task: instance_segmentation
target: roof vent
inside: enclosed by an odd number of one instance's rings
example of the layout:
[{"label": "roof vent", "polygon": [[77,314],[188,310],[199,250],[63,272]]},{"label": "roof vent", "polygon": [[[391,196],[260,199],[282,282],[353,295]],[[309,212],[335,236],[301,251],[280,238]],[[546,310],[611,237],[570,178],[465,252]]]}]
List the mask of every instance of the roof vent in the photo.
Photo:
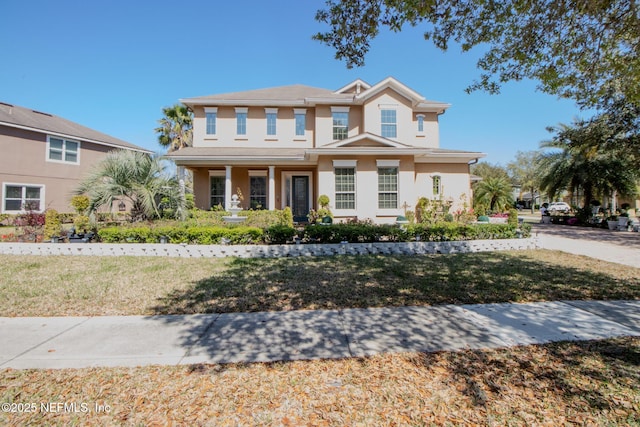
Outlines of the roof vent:
[{"label": "roof vent", "polygon": [[32,112],[43,115],[50,117],[54,117],[52,115],[48,113],[42,112],[36,110],[32,110]]},{"label": "roof vent", "polygon": [[0,102],[0,105],[4,105],[10,107],[14,107],[13,105],[8,103]]}]

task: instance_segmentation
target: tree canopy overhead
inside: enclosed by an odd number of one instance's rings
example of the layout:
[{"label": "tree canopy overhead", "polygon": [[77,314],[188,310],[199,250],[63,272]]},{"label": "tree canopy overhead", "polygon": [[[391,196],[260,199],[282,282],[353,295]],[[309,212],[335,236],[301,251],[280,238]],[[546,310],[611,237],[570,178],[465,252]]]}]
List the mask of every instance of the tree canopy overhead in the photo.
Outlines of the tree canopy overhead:
[{"label": "tree canopy overhead", "polygon": [[636,0],[337,0],[326,0],[326,8],[317,12],[315,19],[331,26],[329,31],[316,34],[314,38],[336,49],[336,58],[346,61],[347,67],[362,66],[371,41],[383,26],[398,32],[405,25],[425,25],[424,36],[442,50],[447,50],[451,42],[458,43],[464,52],[479,46],[487,49],[477,64],[480,71],[480,77],[468,87],[468,91],[482,89],[496,94],[503,83],[527,78],[539,81],[538,89],[547,93],[573,99],[582,107],[602,107],[605,100],[613,96],[621,96],[629,103],[640,105],[640,19]]}]

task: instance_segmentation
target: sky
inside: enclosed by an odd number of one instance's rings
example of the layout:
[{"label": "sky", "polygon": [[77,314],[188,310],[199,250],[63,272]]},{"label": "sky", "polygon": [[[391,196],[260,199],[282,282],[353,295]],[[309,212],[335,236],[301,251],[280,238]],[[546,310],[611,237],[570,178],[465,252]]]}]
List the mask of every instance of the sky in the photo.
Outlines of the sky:
[{"label": "sky", "polygon": [[520,151],[537,150],[540,142],[553,136],[545,129],[584,116],[575,103],[536,91],[536,82],[526,81],[505,84],[498,96],[480,92],[466,93],[465,88],[481,75],[475,64],[482,51],[462,53],[454,46],[444,53],[422,38],[423,29],[408,27],[399,33],[384,31],[374,40],[362,68],[347,69],[345,63],[337,60],[333,49],[313,40],[311,35],[329,28],[313,19],[316,11],[324,6],[324,0],[167,1],[163,0],[38,0],[20,1],[0,0],[0,101],[53,114],[159,153],[166,151],[157,142],[156,128],[164,107],[173,105],[184,98],[294,84],[301,84],[335,90],[358,78],[372,85],[391,75],[429,100],[450,103],[451,107],[440,118],[440,148],[486,152],[485,162],[506,165]]}]

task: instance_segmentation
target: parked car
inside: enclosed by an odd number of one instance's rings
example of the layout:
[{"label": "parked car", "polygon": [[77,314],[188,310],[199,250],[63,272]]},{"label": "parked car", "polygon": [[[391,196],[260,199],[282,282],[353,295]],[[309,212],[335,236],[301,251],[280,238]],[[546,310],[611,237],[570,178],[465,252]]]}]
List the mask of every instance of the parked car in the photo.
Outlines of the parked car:
[{"label": "parked car", "polygon": [[549,205],[549,206],[548,210],[553,213],[553,212],[557,212],[568,213],[571,209],[569,205],[567,203],[563,202],[554,202]]}]

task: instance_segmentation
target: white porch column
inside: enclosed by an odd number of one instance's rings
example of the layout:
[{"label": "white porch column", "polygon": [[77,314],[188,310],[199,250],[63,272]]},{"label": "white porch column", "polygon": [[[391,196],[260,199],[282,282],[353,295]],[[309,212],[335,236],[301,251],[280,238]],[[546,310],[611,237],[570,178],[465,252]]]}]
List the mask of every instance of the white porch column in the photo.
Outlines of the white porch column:
[{"label": "white porch column", "polygon": [[275,202],[276,198],[275,187],[275,166],[269,166],[268,187],[268,210],[275,210]]},{"label": "white porch column", "polygon": [[231,176],[232,166],[225,166],[226,170],[225,183],[225,210],[227,210],[228,211],[231,206],[232,187],[232,183]]}]

